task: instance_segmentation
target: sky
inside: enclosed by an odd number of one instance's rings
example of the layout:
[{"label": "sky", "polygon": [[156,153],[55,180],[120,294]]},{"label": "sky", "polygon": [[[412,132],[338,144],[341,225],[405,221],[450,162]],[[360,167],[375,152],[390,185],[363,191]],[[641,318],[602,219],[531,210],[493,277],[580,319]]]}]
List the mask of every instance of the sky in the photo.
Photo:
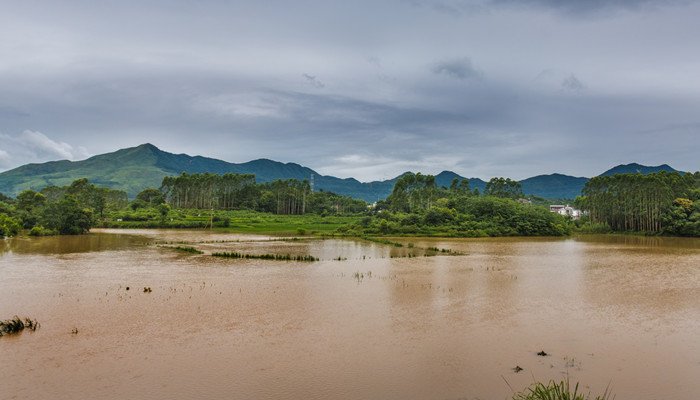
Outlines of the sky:
[{"label": "sky", "polygon": [[263,158],[305,165],[321,174],[367,181],[390,179],[406,171],[436,174],[446,169],[467,177],[521,179],[551,173],[591,177],[619,164],[669,165],[684,172],[700,170],[700,2],[679,0],[381,0],[222,1],[192,0],[39,1],[5,1],[0,18],[0,172],[25,164],[64,159],[77,160],[149,142],[170,153],[207,156],[237,163]]}]

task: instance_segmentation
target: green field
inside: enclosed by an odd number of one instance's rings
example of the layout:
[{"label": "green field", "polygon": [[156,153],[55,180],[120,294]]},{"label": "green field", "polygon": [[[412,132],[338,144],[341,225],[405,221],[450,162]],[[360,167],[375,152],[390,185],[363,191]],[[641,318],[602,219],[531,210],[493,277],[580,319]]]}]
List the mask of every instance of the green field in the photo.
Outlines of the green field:
[{"label": "green field", "polygon": [[258,233],[288,235],[316,235],[333,234],[337,228],[346,224],[357,222],[362,216],[324,216],[308,214],[304,215],[279,215],[242,210],[236,211],[214,211],[213,215],[205,210],[171,210],[164,219],[154,215],[116,215],[112,218],[99,222],[97,226],[105,228],[158,228],[205,229],[210,228],[213,221],[213,229],[233,232],[248,233]]}]

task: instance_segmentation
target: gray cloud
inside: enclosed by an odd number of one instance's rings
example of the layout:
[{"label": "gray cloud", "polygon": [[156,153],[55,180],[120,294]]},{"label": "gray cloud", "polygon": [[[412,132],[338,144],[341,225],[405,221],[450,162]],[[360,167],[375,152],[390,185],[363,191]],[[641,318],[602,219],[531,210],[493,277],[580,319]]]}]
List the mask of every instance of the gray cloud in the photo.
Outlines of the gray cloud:
[{"label": "gray cloud", "polygon": [[306,81],[307,83],[316,88],[323,88],[326,86],[314,76],[305,73],[301,75]]},{"label": "gray cloud", "polygon": [[586,87],[575,75],[571,74],[570,76],[563,80],[562,85],[562,87],[571,91],[581,91],[585,89]]},{"label": "gray cloud", "polygon": [[566,0],[492,0],[491,3],[497,5],[507,4],[521,6],[535,6],[554,9],[572,15],[585,15],[593,13],[599,13],[604,11],[625,10],[635,11],[647,8],[653,8],[683,3],[683,0],[588,0],[584,1]]},{"label": "gray cloud", "polygon": [[[678,3],[672,8],[656,2],[618,3],[610,9],[600,2],[587,3],[591,10],[615,11],[593,19],[588,11],[585,23],[573,23],[564,3],[530,0],[521,6],[505,1],[346,2],[330,8],[302,0],[301,7],[290,9],[275,1],[266,8],[252,2],[195,3],[177,0],[173,2],[112,3],[106,10],[92,2],[71,0],[64,2],[12,2],[0,30],[0,132],[0,169],[51,159],[82,157],[79,145],[97,154],[149,141],[170,152],[207,155],[239,163],[262,157],[303,164],[319,171],[370,180],[394,176],[408,169],[432,174],[450,168],[465,176],[522,178],[552,171],[588,177],[621,162],[668,163],[679,169],[697,169],[698,138],[673,124],[698,124],[700,81],[697,71],[700,5]],[[636,140],[647,129],[659,129],[679,141],[662,140],[652,135]],[[45,135],[44,147],[26,138],[18,141],[24,130]],[[443,3],[441,12],[424,12]],[[466,53],[470,58],[443,58]],[[636,8],[644,12],[616,12]]]},{"label": "gray cloud", "polygon": [[473,65],[470,59],[465,57],[465,58],[454,59],[438,62],[431,67],[431,71],[435,74],[441,75],[440,74],[455,78],[462,80],[471,79],[480,79],[482,74]]}]

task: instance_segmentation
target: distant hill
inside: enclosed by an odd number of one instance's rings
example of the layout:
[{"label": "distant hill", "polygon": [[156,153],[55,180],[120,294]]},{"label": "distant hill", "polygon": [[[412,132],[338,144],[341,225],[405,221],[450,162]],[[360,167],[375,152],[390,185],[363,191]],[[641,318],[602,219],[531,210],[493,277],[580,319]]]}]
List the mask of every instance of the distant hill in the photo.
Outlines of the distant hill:
[{"label": "distant hill", "polygon": [[614,167],[600,174],[600,176],[611,176],[615,174],[619,174],[630,173],[634,174],[639,173],[644,174],[644,175],[661,171],[684,173],[682,171],[678,171],[666,164],[664,164],[657,166],[646,166],[635,163],[630,164],[622,164]]},{"label": "distant hill", "polygon": [[542,197],[554,199],[572,199],[580,195],[583,187],[590,178],[580,177],[574,177],[555,173],[550,175],[541,175],[525,179],[520,181],[522,187],[523,193],[536,195]]},{"label": "distant hill", "polygon": [[[353,178],[344,179],[322,175],[311,169],[294,163],[283,163],[266,159],[259,159],[244,163],[233,163],[211,158],[168,153],[149,143],[96,156],[80,161],[55,161],[38,164],[28,164],[0,174],[0,192],[12,197],[26,189],[39,190],[47,185],[67,186],[76,179],[86,177],[96,185],[126,191],[129,197],[133,198],[142,190],[149,187],[159,188],[164,176],[175,176],[183,173],[246,173],[255,174],[257,183],[281,179],[310,179],[313,174],[315,189],[334,192],[371,202],[388,197],[397,181],[403,174],[386,181],[360,182]],[[588,178],[575,177],[558,174],[536,176],[520,181],[524,193],[549,198],[573,198],[579,195]],[[618,166],[602,174],[637,172],[648,173],[660,170],[676,171],[667,165],[648,167],[636,164]],[[452,171],[444,171],[435,176],[437,185],[448,187],[454,178],[465,179]],[[478,188],[481,193],[485,190],[486,182],[478,178],[468,178],[472,189]]]},{"label": "distant hill", "polygon": [[[40,164],[28,164],[0,174],[0,191],[12,197],[26,189],[39,190],[47,185],[67,186],[76,179],[88,177],[91,182],[97,185],[125,191],[132,198],[146,187],[160,188],[163,177],[179,175],[183,172],[190,173],[201,173],[208,172],[216,174],[232,173],[255,174],[257,183],[282,179],[309,179],[313,174],[315,190],[325,190],[366,200],[370,202],[386,198],[391,192],[398,177],[390,180],[363,183],[352,178],[344,179],[322,175],[311,169],[294,163],[283,163],[266,159],[260,159],[238,164],[211,158],[168,153],[159,149],[155,146],[147,143],[136,147],[123,149],[110,153],[98,155],[85,160],[73,162],[65,160],[48,162]],[[449,186],[454,173],[444,173],[437,177],[438,184]],[[486,185],[476,177],[474,181],[477,185]]]}]

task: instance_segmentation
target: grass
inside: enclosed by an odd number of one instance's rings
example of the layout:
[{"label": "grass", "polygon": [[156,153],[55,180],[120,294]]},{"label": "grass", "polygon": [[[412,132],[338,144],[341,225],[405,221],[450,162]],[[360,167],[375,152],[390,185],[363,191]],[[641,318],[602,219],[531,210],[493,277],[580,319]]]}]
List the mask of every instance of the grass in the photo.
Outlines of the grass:
[{"label": "grass", "polygon": [[591,397],[591,394],[579,393],[579,383],[574,386],[572,391],[568,377],[560,382],[551,381],[546,384],[539,382],[535,383],[521,392],[513,395],[512,400],[606,400],[611,399],[611,394],[608,386],[602,396]]},{"label": "grass", "polygon": [[[339,227],[359,221],[362,216],[354,216],[336,215],[322,216],[313,214],[299,215],[278,215],[247,210],[238,210],[232,211],[214,210],[214,229],[240,233],[267,234],[291,236],[320,235],[334,235]],[[211,216],[207,210],[185,209],[172,211],[164,221],[158,216],[141,221],[103,221],[97,227],[112,228],[157,228],[196,229],[209,228]]]},{"label": "grass", "polygon": [[293,256],[289,254],[262,254],[258,255],[252,254],[246,254],[235,252],[214,252],[211,256],[227,258],[250,259],[261,259],[265,260],[286,261],[318,261],[318,258],[310,255],[301,255]]},{"label": "grass", "polygon": [[39,327],[39,323],[35,320],[31,320],[30,318],[20,319],[17,315],[12,319],[6,320],[4,321],[0,321],[0,336],[3,336],[5,334],[11,334],[20,332],[26,328],[27,329],[34,331]]},{"label": "grass", "polygon": [[193,247],[181,246],[175,246],[177,247],[173,247],[173,249],[181,251],[186,252],[193,254],[203,254],[203,252]]}]

